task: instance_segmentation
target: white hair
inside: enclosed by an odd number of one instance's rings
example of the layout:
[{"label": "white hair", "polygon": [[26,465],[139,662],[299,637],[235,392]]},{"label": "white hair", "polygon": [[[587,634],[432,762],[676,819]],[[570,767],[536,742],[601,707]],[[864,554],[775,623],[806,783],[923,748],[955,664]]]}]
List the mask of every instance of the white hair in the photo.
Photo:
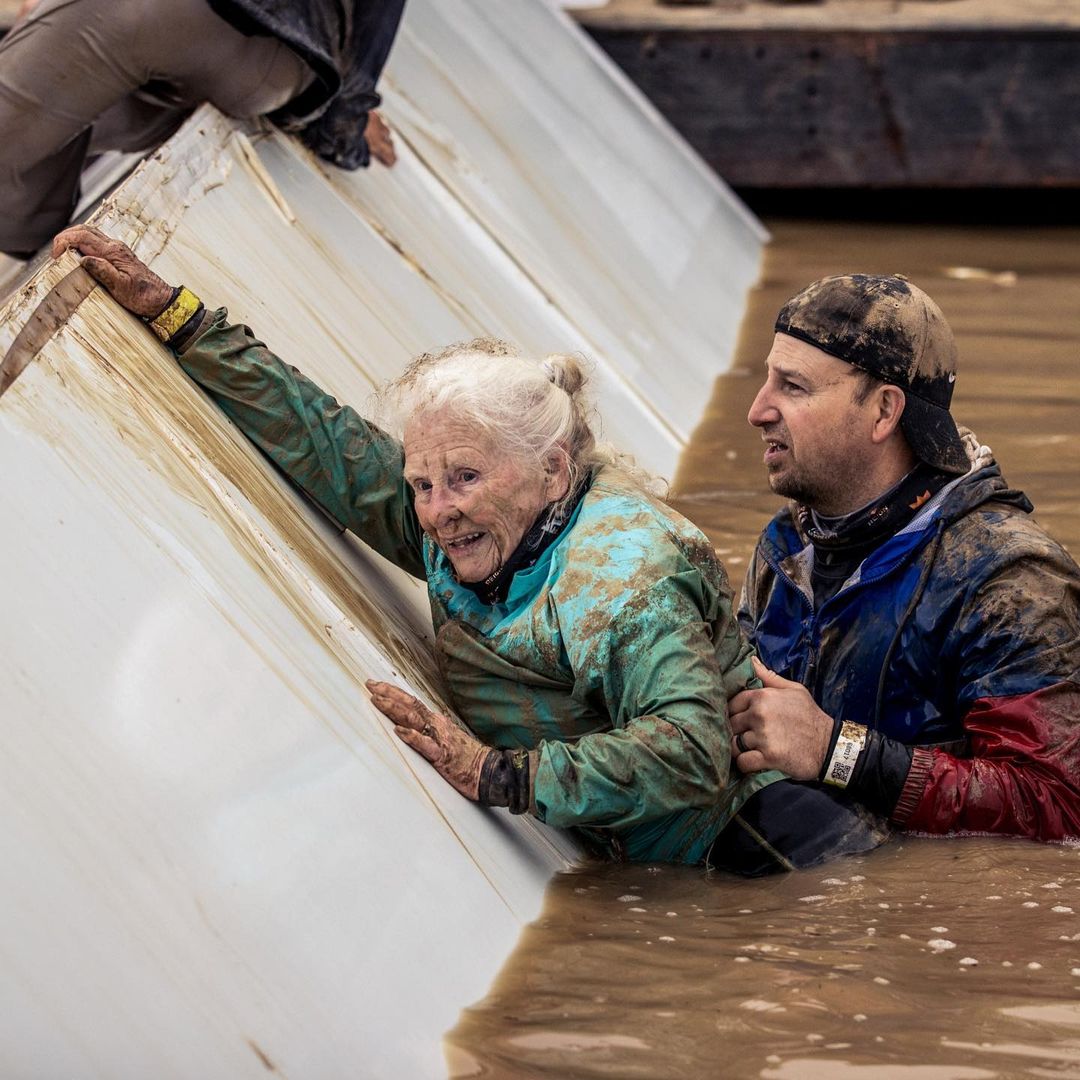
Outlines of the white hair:
[{"label": "white hair", "polygon": [[522,356],[506,343],[492,338],[479,338],[415,358],[400,376],[382,389],[378,401],[378,418],[387,431],[401,438],[410,419],[426,413],[447,411],[457,420],[469,424],[527,469],[543,469],[554,453],[563,457],[571,480],[565,500],[570,502],[583,478],[605,465],[617,468],[625,477],[653,494],[663,494],[664,484],[635,465],[632,458],[596,440],[591,422],[594,412],[585,389],[588,378],[586,360],[570,354],[552,354],[539,361]]}]

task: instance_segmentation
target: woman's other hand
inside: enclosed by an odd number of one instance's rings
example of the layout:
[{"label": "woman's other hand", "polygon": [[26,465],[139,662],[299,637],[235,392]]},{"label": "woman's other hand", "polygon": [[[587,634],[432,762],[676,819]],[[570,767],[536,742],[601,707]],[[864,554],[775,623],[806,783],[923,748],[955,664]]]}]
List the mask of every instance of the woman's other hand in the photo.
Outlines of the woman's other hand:
[{"label": "woman's other hand", "polygon": [[443,778],[465,797],[474,801],[478,799],[481,770],[490,749],[448,718],[431,710],[412,695],[388,683],[369,680],[366,684],[375,706],[394,723],[396,735],[430,762]]},{"label": "woman's other hand", "polygon": [[174,289],[152,271],[123,243],[107,236],[98,229],[85,225],[76,225],[61,232],[53,239],[52,258],[58,258],[65,250],[72,249],[81,254],[81,264],[113,297],[119,304],[139,317],[148,319],[157,317],[171,301]]}]

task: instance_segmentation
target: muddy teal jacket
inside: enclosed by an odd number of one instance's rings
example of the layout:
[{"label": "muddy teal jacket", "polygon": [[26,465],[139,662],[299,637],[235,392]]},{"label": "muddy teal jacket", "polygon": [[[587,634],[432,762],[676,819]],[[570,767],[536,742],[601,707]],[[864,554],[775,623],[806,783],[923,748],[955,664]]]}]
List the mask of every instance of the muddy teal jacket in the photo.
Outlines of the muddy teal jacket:
[{"label": "muddy teal jacket", "polygon": [[840,591],[815,611],[810,580],[813,552],[788,508],[770,522],[757,545],[745,584],[740,619],[766,665],[807,687],[820,707],[833,718],[869,725],[868,767],[848,791],[899,826],[934,833],[961,831],[1005,833],[1050,840],[1080,835],[1080,568],[1030,517],[1031,503],[1007,484],[992,461],[948,485],[905,527],[870,554]]},{"label": "muddy teal jacket", "polygon": [[779,775],[774,773],[738,780],[729,777],[728,696],[754,683],[750,648],[739,631],[725,574],[705,536],[681,516],[608,470],[597,473],[563,533],[534,566],[515,574],[505,603],[489,605],[456,581],[444,552],[421,530],[403,474],[402,446],[274,356],[243,327],[230,325],[220,309],[178,356],[184,369],[263,452],[327,512],[385,557],[427,583],[439,665],[455,708],[479,739],[493,748],[531,750],[534,814],[551,825],[582,828],[616,855],[633,860],[699,863],[717,834],[750,794]]}]

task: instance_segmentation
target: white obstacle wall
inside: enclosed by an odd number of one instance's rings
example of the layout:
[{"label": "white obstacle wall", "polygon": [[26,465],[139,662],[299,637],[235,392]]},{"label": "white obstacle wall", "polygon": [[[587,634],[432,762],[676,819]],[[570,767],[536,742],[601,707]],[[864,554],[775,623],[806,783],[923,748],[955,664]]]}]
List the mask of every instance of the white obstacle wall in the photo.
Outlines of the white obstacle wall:
[{"label": "white obstacle wall", "polygon": [[[440,1038],[464,1005],[482,995],[524,922],[537,916],[546,880],[577,855],[570,840],[537,824],[466,803],[394,738],[361,689],[366,677],[396,679],[439,706],[424,588],[331,527],[275,474],[189,381],[141,323],[118,309],[68,256],[41,272],[0,311],[0,353],[6,370],[26,366],[0,398],[0,453],[5,479],[0,575],[4,606],[0,677],[0,838],[0,1075],[26,1077],[341,1077],[427,1077],[443,1073]],[[358,404],[418,350],[488,332],[535,351],[582,349],[596,358],[606,428],[653,467],[668,472],[726,357],[756,264],[760,231],[561,16],[530,0],[505,0],[495,36],[477,2],[414,0],[387,78],[386,112],[400,133],[399,167],[350,175],[323,168],[282,135],[239,128],[206,108],[98,210],[96,224],[130,243],[159,272],[229,311],[343,400]]]}]

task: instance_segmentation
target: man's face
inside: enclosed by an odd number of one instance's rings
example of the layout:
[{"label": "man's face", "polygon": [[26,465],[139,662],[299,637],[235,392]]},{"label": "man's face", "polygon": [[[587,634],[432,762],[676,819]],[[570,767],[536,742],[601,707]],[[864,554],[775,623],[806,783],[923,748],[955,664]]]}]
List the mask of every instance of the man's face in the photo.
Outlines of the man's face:
[{"label": "man's face", "polygon": [[847,513],[868,503],[876,495],[869,458],[873,445],[871,437],[876,406],[874,394],[863,404],[857,404],[854,395],[859,385],[856,368],[796,338],[778,333],[767,359],[767,377],[748,413],[749,422],[760,429],[766,445],[764,460],[772,490],[829,516]]}]

